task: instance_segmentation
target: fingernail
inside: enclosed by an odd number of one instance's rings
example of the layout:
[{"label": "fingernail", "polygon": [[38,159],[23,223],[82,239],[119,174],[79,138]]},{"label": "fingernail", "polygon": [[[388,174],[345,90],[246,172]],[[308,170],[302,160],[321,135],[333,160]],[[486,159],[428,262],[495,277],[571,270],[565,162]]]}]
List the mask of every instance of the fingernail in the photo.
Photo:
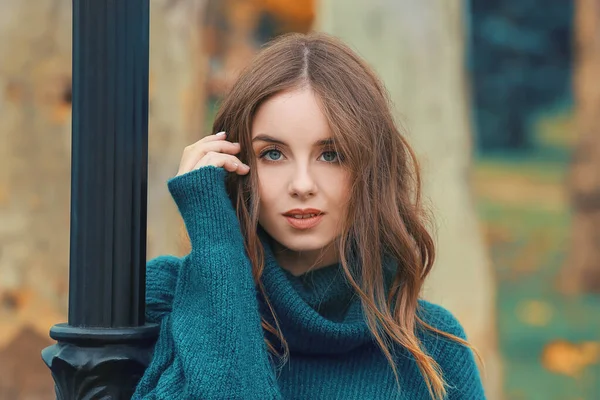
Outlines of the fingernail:
[{"label": "fingernail", "polygon": [[226,135],[226,132],[225,131],[221,131],[221,132],[216,133],[216,136],[222,136]]}]

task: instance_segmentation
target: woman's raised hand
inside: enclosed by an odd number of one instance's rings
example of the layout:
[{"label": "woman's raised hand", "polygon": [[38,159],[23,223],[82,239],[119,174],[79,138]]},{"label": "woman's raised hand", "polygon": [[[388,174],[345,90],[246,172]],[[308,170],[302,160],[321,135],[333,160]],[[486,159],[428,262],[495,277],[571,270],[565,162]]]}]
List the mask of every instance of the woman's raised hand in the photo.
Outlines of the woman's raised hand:
[{"label": "woman's raised hand", "polygon": [[209,166],[221,167],[230,172],[235,172],[240,175],[246,175],[250,170],[249,166],[243,163],[234,155],[240,152],[240,144],[227,141],[225,132],[220,132],[214,135],[210,135],[205,137],[193,144],[188,146],[184,149],[177,175],[178,176],[205,166]]}]

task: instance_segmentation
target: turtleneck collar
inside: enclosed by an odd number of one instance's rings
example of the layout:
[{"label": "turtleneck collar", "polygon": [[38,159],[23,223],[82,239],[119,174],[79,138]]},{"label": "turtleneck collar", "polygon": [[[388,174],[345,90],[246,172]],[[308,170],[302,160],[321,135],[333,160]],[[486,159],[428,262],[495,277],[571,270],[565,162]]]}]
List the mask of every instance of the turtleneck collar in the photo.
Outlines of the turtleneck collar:
[{"label": "turtleneck collar", "polygon": [[[373,341],[371,333],[366,325],[360,299],[346,279],[342,266],[338,263],[309,271],[296,277],[281,267],[276,260],[268,241],[262,240],[265,251],[265,268],[261,277],[265,290],[278,319],[283,334],[289,346],[291,353],[318,354],[338,354],[350,351]],[[272,323],[272,317],[266,305],[261,301],[261,311],[266,319]]]}]

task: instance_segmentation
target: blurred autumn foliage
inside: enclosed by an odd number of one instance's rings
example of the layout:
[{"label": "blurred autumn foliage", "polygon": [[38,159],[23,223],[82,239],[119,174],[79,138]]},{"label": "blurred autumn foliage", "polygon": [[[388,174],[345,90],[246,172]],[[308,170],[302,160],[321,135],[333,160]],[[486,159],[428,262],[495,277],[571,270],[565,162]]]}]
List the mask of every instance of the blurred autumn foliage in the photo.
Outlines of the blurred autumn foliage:
[{"label": "blurred autumn foliage", "polygon": [[[526,54],[541,62],[552,62],[550,55],[533,40],[521,41],[520,31],[557,51],[564,48],[564,39],[565,22],[558,17],[566,6],[559,0],[547,7],[547,0],[471,0],[463,3],[477,4],[478,10],[494,10],[475,21],[473,33],[498,46],[489,50],[503,56],[490,57],[478,74],[488,74],[470,82],[493,82],[474,89],[479,96],[503,94],[486,115],[493,123],[501,112],[517,115],[520,125],[532,120],[527,143],[544,150],[536,153],[492,155],[475,159],[470,181],[493,267],[498,292],[497,307],[498,338],[504,364],[506,399],[597,400],[600,396],[600,300],[596,294],[599,280],[598,203],[600,160],[600,93],[596,78],[600,73],[600,2],[593,0],[576,0],[576,109],[549,109],[536,116],[506,98],[527,101],[516,83],[533,84],[542,80],[535,63],[526,76],[519,66]],[[54,399],[52,380],[38,353],[51,342],[47,332],[52,324],[66,320],[68,266],[71,90],[70,86],[71,0],[1,0],[0,5],[0,144],[0,399]],[[320,3],[314,0],[152,0],[151,35],[149,198],[148,257],[163,253],[184,254],[187,250],[180,234],[182,227],[163,182],[175,172],[182,147],[208,133],[212,112],[237,75],[264,42],[283,32],[311,30]],[[382,32],[375,4],[407,8],[422,2],[383,0],[369,5],[374,14],[355,16],[373,32]],[[504,124],[491,123],[485,140],[501,144],[510,139]],[[565,160],[542,152],[554,148],[567,155],[575,148],[574,164],[570,167]],[[393,79],[407,72],[406,63],[395,60]],[[536,27],[555,26],[546,32],[529,28],[526,21],[536,19]],[[408,12],[406,29],[423,22]],[[402,38],[386,37],[388,47],[395,50]],[[415,80],[407,76],[405,81],[417,94],[425,90],[411,87]],[[562,77],[546,89],[565,86]],[[537,98],[535,103],[547,105],[550,99]],[[352,2],[339,1],[342,8],[352,7]],[[557,21],[544,21],[550,12]],[[551,64],[542,70],[553,73]],[[510,48],[517,41],[520,49]]]},{"label": "blurred autumn foliage", "polygon": [[[479,212],[495,269],[498,288],[498,320],[500,345],[505,365],[505,390],[507,399],[579,399],[594,400],[600,396],[600,317],[600,298],[594,295],[576,294],[566,296],[558,290],[556,283],[569,251],[569,236],[570,214],[567,190],[564,184],[567,174],[567,166],[564,162],[523,157],[490,157],[477,160],[472,182],[476,194]],[[559,135],[564,141],[566,136],[572,136],[573,119],[558,115],[538,123],[535,134],[537,139],[548,143]]]}]

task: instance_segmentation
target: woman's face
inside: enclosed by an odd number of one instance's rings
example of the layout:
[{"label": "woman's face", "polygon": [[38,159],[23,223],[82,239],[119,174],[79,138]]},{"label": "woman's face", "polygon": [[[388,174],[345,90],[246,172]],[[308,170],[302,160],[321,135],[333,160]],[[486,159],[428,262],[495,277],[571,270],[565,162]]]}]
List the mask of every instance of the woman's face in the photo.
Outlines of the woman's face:
[{"label": "woman's face", "polygon": [[259,223],[281,248],[297,253],[301,252],[306,261],[318,261],[323,266],[337,261],[337,253],[334,244],[340,233],[341,222],[344,216],[349,195],[349,175],[339,154],[335,152],[332,136],[326,119],[319,106],[319,100],[309,87],[277,94],[260,106],[255,116],[252,127],[252,147],[256,159],[260,199]]}]

